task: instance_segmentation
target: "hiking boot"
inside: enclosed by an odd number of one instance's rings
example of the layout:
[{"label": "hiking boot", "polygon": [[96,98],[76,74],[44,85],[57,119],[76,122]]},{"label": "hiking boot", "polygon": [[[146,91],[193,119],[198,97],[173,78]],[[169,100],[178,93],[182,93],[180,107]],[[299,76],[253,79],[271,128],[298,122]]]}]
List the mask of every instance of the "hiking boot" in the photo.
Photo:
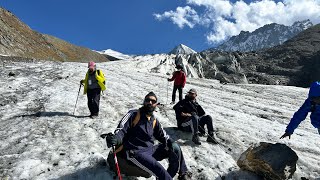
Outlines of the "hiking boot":
[{"label": "hiking boot", "polygon": [[97,118],[98,117],[98,113],[94,113],[96,114],[91,114],[89,117],[93,119]]},{"label": "hiking boot", "polygon": [[199,132],[199,136],[202,137],[206,136],[205,135],[205,132]]},{"label": "hiking boot", "polygon": [[191,180],[192,176],[192,173],[191,172],[187,172],[183,174],[178,176],[178,180]]},{"label": "hiking boot", "polygon": [[215,139],[214,134],[209,134],[206,141],[210,143],[217,144],[218,144],[218,141]]},{"label": "hiking boot", "polygon": [[198,134],[194,134],[192,138],[192,141],[197,145],[201,145],[200,139]]}]

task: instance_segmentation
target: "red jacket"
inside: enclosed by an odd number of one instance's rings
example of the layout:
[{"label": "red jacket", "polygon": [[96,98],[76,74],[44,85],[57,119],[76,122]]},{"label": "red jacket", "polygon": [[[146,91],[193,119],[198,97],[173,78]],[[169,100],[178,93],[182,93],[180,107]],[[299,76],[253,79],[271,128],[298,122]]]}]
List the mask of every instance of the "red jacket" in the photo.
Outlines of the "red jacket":
[{"label": "red jacket", "polygon": [[173,73],[173,77],[170,79],[169,80],[169,81],[173,81],[174,79],[174,85],[176,86],[180,86],[180,84],[183,88],[185,86],[186,82],[186,77],[185,73],[181,70],[180,71],[176,71]]}]

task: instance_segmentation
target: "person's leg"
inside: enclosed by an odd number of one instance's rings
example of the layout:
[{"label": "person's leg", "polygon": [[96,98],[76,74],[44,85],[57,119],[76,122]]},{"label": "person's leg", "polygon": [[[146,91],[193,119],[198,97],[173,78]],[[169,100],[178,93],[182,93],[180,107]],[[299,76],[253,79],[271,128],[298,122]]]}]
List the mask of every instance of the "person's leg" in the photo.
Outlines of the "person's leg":
[{"label": "person's leg", "polygon": [[180,125],[184,128],[189,126],[191,130],[192,134],[197,134],[198,132],[198,128],[199,122],[198,124],[199,118],[197,115],[194,115],[190,117],[189,120],[188,120]]},{"label": "person's leg", "polygon": [[179,101],[183,100],[182,99],[183,93],[183,87],[181,86],[178,87],[179,93]]},{"label": "person's leg", "polygon": [[318,131],[320,135],[320,128],[318,128]]},{"label": "person's leg", "polygon": [[179,87],[175,86],[173,87],[172,98],[172,102],[175,103],[176,93],[176,92],[178,88]]},{"label": "person's leg", "polygon": [[87,101],[88,99],[87,104],[90,112],[90,116],[93,114],[94,110],[93,105],[94,107],[93,103],[93,99],[94,95],[93,90],[89,89],[87,91]]},{"label": "person's leg", "polygon": [[194,115],[189,118],[190,120],[185,122],[181,124],[183,128],[184,127],[190,126],[191,131],[193,134],[192,140],[195,144],[200,145],[201,143],[200,144],[199,133],[198,128],[199,122],[198,124],[199,118],[199,116],[195,115]]},{"label": "person's leg", "polygon": [[155,175],[158,179],[172,180],[172,178],[170,174],[164,168],[152,155],[153,155],[153,151],[151,148],[150,150],[141,152],[137,152],[130,156],[128,153],[128,160],[129,160],[142,169],[151,174]]},{"label": "person's leg", "polygon": [[98,89],[94,89],[93,105],[93,115],[98,116],[99,112],[99,108],[100,96],[101,90],[100,88]]},{"label": "person's leg", "polygon": [[171,176],[173,178],[179,171],[179,175],[185,174],[186,173],[188,169],[187,169],[183,155],[181,149],[177,143],[173,142],[172,145],[172,149],[168,149],[164,144],[162,144],[155,146],[155,150],[153,156],[157,161],[160,161],[166,158],[168,158],[169,164],[167,171]]},{"label": "person's leg", "polygon": [[219,142],[214,138],[214,134],[212,118],[210,115],[207,115],[205,116],[200,117],[199,122],[199,131],[205,131],[204,126],[205,125],[207,125],[208,133],[207,142],[213,143],[216,144]]},{"label": "person's leg", "polygon": [[199,121],[200,130],[199,128],[200,133],[202,131],[204,131],[205,134],[204,124],[205,125],[206,125],[208,130],[208,134],[213,134],[213,126],[212,117],[210,115],[206,115],[201,117],[200,116]]}]

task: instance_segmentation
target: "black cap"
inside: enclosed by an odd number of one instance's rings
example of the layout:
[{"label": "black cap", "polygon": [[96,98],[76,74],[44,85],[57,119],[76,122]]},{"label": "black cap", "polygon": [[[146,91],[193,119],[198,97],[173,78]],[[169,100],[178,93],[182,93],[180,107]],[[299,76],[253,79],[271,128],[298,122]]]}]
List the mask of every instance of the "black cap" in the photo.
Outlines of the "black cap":
[{"label": "black cap", "polygon": [[145,99],[150,96],[152,96],[156,98],[157,101],[157,97],[153,91],[149,92],[145,97]]},{"label": "black cap", "polygon": [[183,65],[178,64],[177,66],[176,64],[176,69],[180,69],[179,70],[184,68],[181,66]]}]

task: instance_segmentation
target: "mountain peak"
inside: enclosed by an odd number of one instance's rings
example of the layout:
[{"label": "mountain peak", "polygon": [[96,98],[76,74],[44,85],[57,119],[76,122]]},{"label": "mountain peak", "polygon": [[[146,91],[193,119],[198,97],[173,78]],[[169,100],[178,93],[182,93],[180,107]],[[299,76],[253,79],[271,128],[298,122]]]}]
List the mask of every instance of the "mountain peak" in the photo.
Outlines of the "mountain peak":
[{"label": "mountain peak", "polygon": [[187,46],[183,44],[179,44],[179,45],[175,47],[172,51],[169,52],[169,54],[177,54],[175,55],[180,54],[192,54],[197,52]]},{"label": "mountain peak", "polygon": [[304,29],[304,30],[314,25],[313,24],[308,18],[307,20],[299,21],[294,22],[292,26],[293,27],[299,27]]},{"label": "mountain peak", "polygon": [[287,26],[280,24],[275,23],[267,24],[261,27],[250,33],[246,31],[241,31],[239,35],[233,36],[228,40],[216,48],[217,49],[225,51],[241,51],[245,52],[258,50],[266,48],[269,48],[274,46],[279,45],[292,38],[302,31],[303,31],[312,26],[314,26],[310,20],[303,20],[305,21],[299,21],[295,22],[292,26]]}]

